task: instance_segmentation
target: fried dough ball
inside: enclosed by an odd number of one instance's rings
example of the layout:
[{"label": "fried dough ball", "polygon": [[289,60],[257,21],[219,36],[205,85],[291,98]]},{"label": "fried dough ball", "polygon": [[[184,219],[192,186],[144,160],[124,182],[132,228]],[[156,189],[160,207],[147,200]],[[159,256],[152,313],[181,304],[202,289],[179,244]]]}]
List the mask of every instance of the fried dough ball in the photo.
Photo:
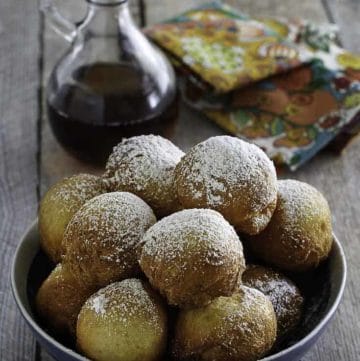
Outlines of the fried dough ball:
[{"label": "fried dough ball", "polygon": [[259,291],[242,285],[238,292],[229,297],[218,297],[208,305],[202,308],[180,311],[176,326],[172,352],[176,360],[237,361],[252,361],[257,360],[271,350],[276,338],[276,319],[273,307],[269,299]]},{"label": "fried dough ball", "polygon": [[175,167],[180,160],[184,153],[170,141],[160,136],[148,135],[143,135],[125,139],[115,147],[107,163],[104,179],[111,191],[125,191],[133,193],[137,195],[150,205],[156,214],[160,217],[170,214],[179,209],[179,205],[173,185],[174,173]]},{"label": "fried dough ball", "polygon": [[192,209],[178,212],[164,218],[149,229],[142,239],[143,246],[139,263],[143,271],[154,288],[158,289],[167,299],[169,304],[185,308],[205,305],[215,298],[222,295],[231,295],[237,285],[237,281],[245,268],[245,264],[242,245],[234,229],[218,212],[207,209]]},{"label": "fried dough ball", "polygon": [[277,207],[269,224],[265,230],[258,235],[250,237],[249,245],[253,252],[265,261],[283,270],[298,272],[306,271],[317,267],[319,263],[327,258],[331,250],[333,240],[330,208],[325,198],[318,190],[306,183],[294,180],[280,180],[278,183],[279,187]]},{"label": "fried dough ball", "polygon": [[218,211],[239,231],[249,234],[256,234],[263,230],[270,220],[276,205],[277,193],[277,181],[276,172],[273,164],[264,152],[258,147],[234,137],[226,136],[216,136],[194,146],[180,161],[175,170],[175,183],[179,200],[184,208],[210,208]]},{"label": "fried dough ball", "polygon": [[304,300],[299,289],[294,282],[281,273],[270,268],[257,265],[249,265],[246,269],[242,276],[242,280],[244,285],[257,289],[267,296],[268,296],[273,305],[277,320],[278,339],[283,338],[297,326],[301,318]]},{"label": "fried dough ball", "polygon": [[60,263],[55,268],[41,286],[36,296],[36,308],[40,317],[46,326],[53,332],[61,337],[65,337],[69,336],[74,337],[76,333],[76,325],[77,317],[83,305],[88,298],[96,289],[84,287],[81,283],[80,284],[69,270]]},{"label": "fried dough ball", "polygon": [[98,196],[87,202],[74,216],[67,227],[64,237],[65,254],[63,262],[67,264],[79,281],[91,286],[103,287],[112,282],[131,277],[137,274],[139,270],[136,251],[137,246],[146,230],[157,221],[151,209],[145,202],[135,195],[125,192],[114,192]]},{"label": "fried dough ball", "polygon": [[87,201],[96,196],[106,192],[106,188],[104,183],[100,177],[88,174],[78,174],[60,181],[51,187],[47,192],[40,203],[39,216],[39,227],[41,246],[44,251],[54,263],[58,263],[61,259],[62,241],[64,232],[67,225],[78,209]]},{"label": "fried dough ball", "polygon": [[158,361],[165,352],[167,335],[167,316],[165,308],[157,295],[146,283],[137,279],[128,279],[121,282],[114,283],[102,289],[88,299],[79,314],[77,325],[77,345],[81,352],[91,359],[99,361]]}]

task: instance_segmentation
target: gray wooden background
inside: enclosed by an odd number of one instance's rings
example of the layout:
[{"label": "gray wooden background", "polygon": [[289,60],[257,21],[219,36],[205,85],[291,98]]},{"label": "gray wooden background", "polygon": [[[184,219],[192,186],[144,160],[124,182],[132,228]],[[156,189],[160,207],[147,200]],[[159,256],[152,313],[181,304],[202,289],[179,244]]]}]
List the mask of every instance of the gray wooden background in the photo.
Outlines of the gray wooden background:
[{"label": "gray wooden background", "polygon": [[[49,129],[43,108],[44,85],[53,66],[66,47],[66,43],[51,31],[38,10],[38,0],[0,0],[0,7],[0,257],[1,262],[0,289],[0,361],[43,360],[52,359],[38,346],[15,306],[9,287],[9,270],[14,250],[23,232],[35,217],[39,199],[46,189],[57,180],[67,175],[82,171],[97,173],[102,171],[85,165],[66,154],[55,141]],[[349,267],[349,275],[344,300],[332,324],[309,354],[304,357],[303,361],[360,361],[360,281],[360,141],[356,141],[341,158],[323,152],[307,165],[295,173],[281,175],[306,181],[318,188],[326,195],[333,210],[335,231],[344,245]],[[340,25],[340,41],[348,49],[360,53],[360,0],[228,0],[227,2],[250,14],[296,16],[319,22],[332,22]],[[195,143],[223,131],[182,105],[179,123],[174,141],[185,150]],[[146,0],[146,18],[148,23],[156,22],[202,2],[195,0]],[[65,14],[70,14],[75,19],[81,18],[86,4],[83,0],[58,0]],[[136,0],[132,0],[132,8],[136,7]]]}]

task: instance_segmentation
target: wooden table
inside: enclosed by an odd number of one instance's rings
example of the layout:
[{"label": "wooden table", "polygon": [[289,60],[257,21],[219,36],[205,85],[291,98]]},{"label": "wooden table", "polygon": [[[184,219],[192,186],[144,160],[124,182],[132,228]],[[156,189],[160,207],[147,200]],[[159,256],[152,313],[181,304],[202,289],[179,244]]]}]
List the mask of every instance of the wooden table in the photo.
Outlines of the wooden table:
[{"label": "wooden table", "polygon": [[[0,288],[0,361],[41,360],[51,360],[35,341],[16,308],[9,288],[9,270],[15,248],[24,230],[36,216],[39,199],[50,184],[67,175],[82,171],[97,173],[101,172],[70,157],[55,141],[49,129],[43,106],[44,85],[53,66],[67,45],[51,31],[39,12],[37,0],[1,0],[0,7],[0,245],[1,265]],[[348,262],[349,274],[344,300],[332,324],[314,348],[302,359],[308,361],[360,361],[360,281],[360,141],[356,141],[341,158],[328,154],[320,154],[307,165],[295,173],[283,175],[306,181],[320,189],[327,197],[333,210],[335,231],[345,247]],[[342,44],[350,50],[360,52],[360,27],[358,23],[360,12],[360,2],[356,0],[233,0],[227,2],[251,14],[297,16],[319,22],[333,22],[339,25]],[[186,107],[182,105],[180,119],[174,142],[185,150],[195,143],[223,131]],[[148,23],[156,22],[202,2],[194,0],[149,0],[145,15]],[[84,5],[81,0],[63,0],[64,12],[69,11],[71,4],[71,14],[76,17],[83,13]]]}]

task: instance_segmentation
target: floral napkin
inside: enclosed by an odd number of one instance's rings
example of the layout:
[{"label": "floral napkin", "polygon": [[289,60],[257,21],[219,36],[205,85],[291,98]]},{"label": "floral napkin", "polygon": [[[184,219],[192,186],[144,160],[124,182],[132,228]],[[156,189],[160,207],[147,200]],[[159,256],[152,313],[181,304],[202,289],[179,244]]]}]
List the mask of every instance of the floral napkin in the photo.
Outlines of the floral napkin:
[{"label": "floral napkin", "polygon": [[332,141],[332,149],[341,150],[360,131],[360,57],[347,52],[336,44],[336,34],[331,26],[318,27],[301,20],[262,18],[251,18],[223,4],[216,2],[186,12],[170,20],[145,30],[151,39],[168,53],[178,71],[183,95],[188,103],[202,112],[229,132],[261,146],[278,165],[286,164],[294,171]]}]

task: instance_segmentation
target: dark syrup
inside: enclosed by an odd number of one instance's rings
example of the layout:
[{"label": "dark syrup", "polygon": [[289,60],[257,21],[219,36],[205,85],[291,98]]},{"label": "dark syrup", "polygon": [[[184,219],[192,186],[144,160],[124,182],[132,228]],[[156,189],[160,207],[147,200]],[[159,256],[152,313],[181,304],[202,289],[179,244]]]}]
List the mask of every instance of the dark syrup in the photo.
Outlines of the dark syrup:
[{"label": "dark syrup", "polygon": [[79,158],[96,163],[103,163],[111,152],[113,146],[120,142],[123,137],[129,137],[142,134],[159,134],[168,138],[172,135],[178,111],[178,101],[174,85],[169,85],[167,89],[162,89],[149,78],[138,70],[128,66],[99,63],[79,68],[72,74],[73,82],[63,85],[60,89],[56,89],[56,79],[50,78],[50,95],[47,100],[48,117],[54,133],[59,142],[69,151]]}]

